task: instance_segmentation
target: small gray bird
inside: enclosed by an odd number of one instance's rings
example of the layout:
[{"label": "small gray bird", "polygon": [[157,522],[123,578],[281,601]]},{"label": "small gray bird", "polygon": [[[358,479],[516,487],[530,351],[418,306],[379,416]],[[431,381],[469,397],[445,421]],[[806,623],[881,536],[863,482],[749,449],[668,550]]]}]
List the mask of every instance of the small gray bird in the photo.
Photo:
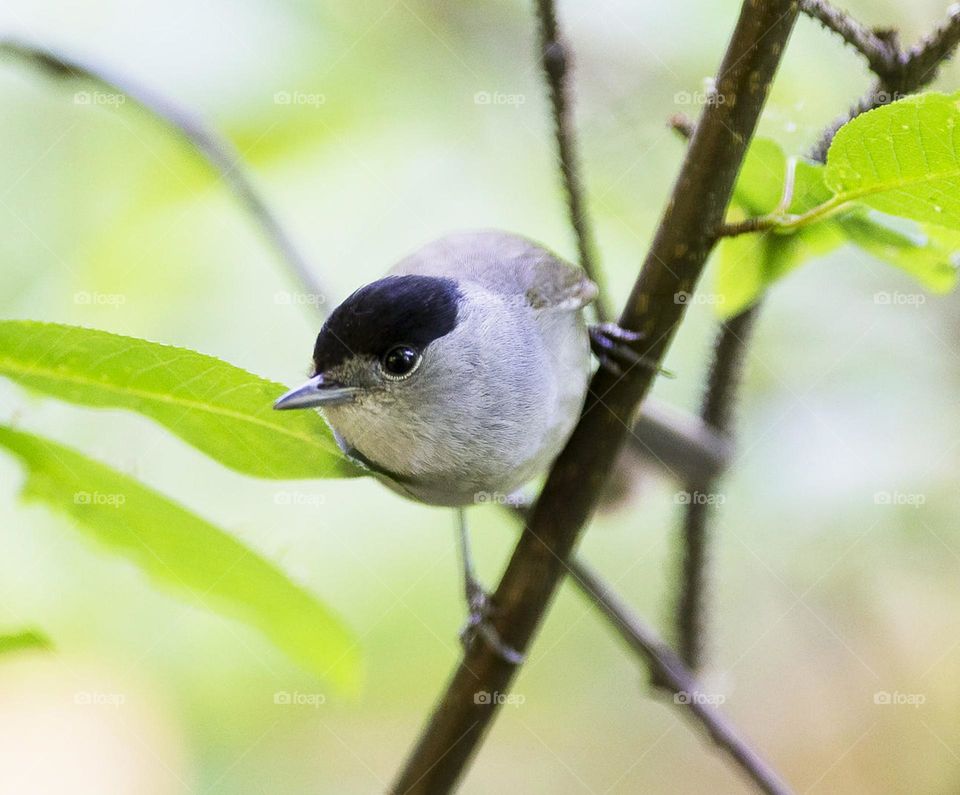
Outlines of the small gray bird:
[{"label": "small gray bird", "polygon": [[304,385],[283,395],[273,406],[278,409],[321,407],[343,452],[369,469],[393,490],[424,503],[458,508],[465,588],[470,615],[461,638],[468,644],[479,633],[508,660],[518,663],[520,655],[502,644],[489,622],[490,600],[476,579],[470,557],[463,506],[502,500],[548,468],[565,444],[581,413],[589,381],[591,346],[603,364],[613,370],[648,362],[627,346],[640,336],[608,323],[587,328],[582,311],[596,296],[598,288],[583,272],[532,241],[502,231],[475,231],[452,234],[425,246],[396,265],[385,277],[358,289],[333,311],[319,332],[313,352],[313,376]]}]

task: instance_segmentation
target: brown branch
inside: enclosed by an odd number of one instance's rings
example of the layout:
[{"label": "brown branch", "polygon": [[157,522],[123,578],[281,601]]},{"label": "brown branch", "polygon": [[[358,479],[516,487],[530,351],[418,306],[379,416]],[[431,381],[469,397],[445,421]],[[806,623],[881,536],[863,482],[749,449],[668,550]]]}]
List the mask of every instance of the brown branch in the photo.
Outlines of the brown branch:
[{"label": "brown branch", "polygon": [[603,611],[624,642],[640,657],[644,659],[650,671],[651,683],[674,694],[673,701],[705,730],[718,748],[729,755],[749,778],[764,792],[779,795],[789,792],[789,788],[719,709],[714,706],[714,694],[705,693],[693,673],[670,647],[600,580],[587,565],[573,558],[569,563],[571,578],[575,585]]},{"label": "brown branch", "polygon": [[[650,250],[620,321],[621,326],[645,333],[641,354],[660,363],[687,307],[676,295],[693,289],[715,240],[710,233],[722,220],[739,169],[797,14],[796,0],[746,0],[716,79],[719,101],[705,107]],[[654,369],[636,366],[619,379],[603,369],[594,376],[584,415],[554,466],[492,600],[497,609],[493,621],[504,643],[525,653],[563,576],[567,561],[583,528],[594,509],[605,480],[623,444],[630,420],[653,381]],[[500,699],[477,699],[477,692],[505,693],[517,670],[483,642],[474,642],[467,650],[392,790],[403,793],[443,793],[452,790],[476,751],[500,705]]]},{"label": "brown branch", "polygon": [[876,32],[865,26],[847,13],[833,6],[825,0],[800,0],[800,10],[818,21],[829,30],[837,34],[848,44],[865,57],[871,70],[882,79],[895,74],[899,67],[899,52],[895,45],[889,40],[880,36]]},{"label": "brown branch", "polygon": [[219,175],[260,229],[283,263],[308,293],[323,297],[322,301],[311,302],[322,308],[326,304],[327,293],[318,282],[313,270],[277,217],[262,198],[244,169],[241,156],[228,140],[218,134],[197,115],[165,96],[122,75],[101,66],[66,55],[49,47],[16,40],[0,40],[0,52],[38,66],[57,79],[77,79],[94,83],[109,92],[127,97],[184,138]]},{"label": "brown branch", "polygon": [[566,80],[571,60],[559,31],[553,0],[537,0],[536,7],[539,24],[539,42],[542,70],[549,91],[557,152],[571,225],[575,233],[580,268],[600,287],[595,306],[598,319],[604,321],[609,316],[606,305],[606,291],[597,263],[596,250],[586,208],[586,202],[579,174],[579,161],[573,134],[570,103]]}]

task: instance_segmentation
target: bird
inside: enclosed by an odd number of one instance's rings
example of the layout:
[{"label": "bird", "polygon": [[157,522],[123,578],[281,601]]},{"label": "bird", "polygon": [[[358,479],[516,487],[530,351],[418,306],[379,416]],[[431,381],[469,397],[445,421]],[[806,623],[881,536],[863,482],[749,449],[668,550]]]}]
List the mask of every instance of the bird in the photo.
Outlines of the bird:
[{"label": "bird", "polygon": [[630,348],[642,335],[610,323],[587,324],[585,310],[597,296],[598,288],[585,272],[529,238],[499,230],[473,230],[449,234],[428,244],[401,260],[384,277],[358,288],[329,314],[316,339],[310,380],[278,398],[274,409],[320,409],[343,453],[361,465],[393,491],[423,504],[457,508],[459,544],[468,617],[460,636],[466,646],[481,636],[507,661],[519,664],[523,657],[502,642],[491,623],[492,601],[477,577],[470,553],[465,507],[486,502],[503,502],[548,469],[567,441],[583,409],[592,369],[591,352],[611,371],[652,363]]}]

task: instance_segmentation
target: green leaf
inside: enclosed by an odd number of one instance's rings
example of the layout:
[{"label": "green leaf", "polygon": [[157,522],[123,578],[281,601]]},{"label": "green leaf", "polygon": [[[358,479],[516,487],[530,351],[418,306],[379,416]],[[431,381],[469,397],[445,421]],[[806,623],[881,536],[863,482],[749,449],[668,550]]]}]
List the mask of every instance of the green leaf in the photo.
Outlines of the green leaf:
[{"label": "green leaf", "polygon": [[839,129],[828,152],[825,176],[826,183],[835,193],[833,205],[855,200],[886,213],[960,230],[960,136],[956,133],[960,122],[960,94],[948,95],[931,92],[906,98],[860,115]]},{"label": "green leaf", "polygon": [[756,302],[768,286],[798,267],[806,260],[821,255],[842,244],[843,236],[834,222],[825,222],[785,235],[771,233],[742,235],[723,239],[719,246],[719,259],[715,280],[715,290],[723,298],[715,303],[720,318],[729,318],[741,312]]},{"label": "green leaf", "polygon": [[18,632],[0,635],[0,655],[18,651],[31,649],[36,650],[48,650],[52,648],[52,644],[46,636],[35,630],[23,630]]},{"label": "green leaf", "polygon": [[838,222],[850,241],[874,256],[897,267],[910,275],[932,292],[942,294],[950,291],[957,283],[957,268],[954,262],[955,253],[960,247],[960,233],[934,227],[927,228],[926,233],[911,235],[886,225],[883,220],[863,213],[853,213],[840,218]]},{"label": "green leaf", "polygon": [[776,208],[782,197],[787,159],[781,147],[773,140],[760,137],[754,139],[749,148],[736,183],[732,200],[733,204],[751,216],[768,214]]},{"label": "green leaf", "polygon": [[236,471],[257,477],[286,479],[348,477],[365,474],[339,451],[327,425],[315,411],[275,412],[271,404],[286,388],[212,357],[186,349],[74,326],[28,321],[0,321],[0,374],[28,388],[73,403],[91,407],[128,409],[147,415],[190,444]]},{"label": "green leaf", "polygon": [[218,528],[141,483],[58,443],[0,425],[0,444],[22,460],[29,472],[22,496],[70,516],[84,535],[136,565],[156,582],[182,592],[203,605],[242,620],[256,628],[306,670],[349,692],[356,689],[359,676],[359,653],[354,638],[341,622],[321,603],[272,564]]}]

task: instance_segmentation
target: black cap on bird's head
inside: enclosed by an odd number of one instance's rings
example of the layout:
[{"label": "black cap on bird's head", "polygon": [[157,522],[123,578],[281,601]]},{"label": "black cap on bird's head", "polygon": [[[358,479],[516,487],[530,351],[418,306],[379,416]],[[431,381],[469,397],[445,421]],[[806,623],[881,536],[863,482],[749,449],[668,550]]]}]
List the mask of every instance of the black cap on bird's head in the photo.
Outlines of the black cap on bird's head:
[{"label": "black cap on bird's head", "polygon": [[417,368],[423,351],[431,342],[451,332],[456,326],[461,294],[454,279],[416,275],[395,275],[383,278],[358,289],[337,307],[323,325],[316,341],[313,354],[314,375],[306,384],[283,395],[273,406],[277,409],[286,409],[338,405],[352,401],[360,391],[359,387],[341,384],[325,376],[345,362],[362,356],[378,360],[383,375],[390,380],[403,380]]}]

